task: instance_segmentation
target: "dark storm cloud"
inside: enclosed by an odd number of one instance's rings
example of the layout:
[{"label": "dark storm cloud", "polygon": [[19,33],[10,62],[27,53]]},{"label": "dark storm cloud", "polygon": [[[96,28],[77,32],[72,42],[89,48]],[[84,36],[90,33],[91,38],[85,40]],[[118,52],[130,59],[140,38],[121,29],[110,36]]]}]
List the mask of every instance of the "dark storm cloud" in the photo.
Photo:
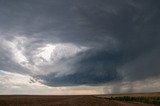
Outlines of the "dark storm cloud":
[{"label": "dark storm cloud", "polygon": [[89,85],[99,85],[108,82],[112,81],[116,81],[122,79],[120,75],[121,74],[117,72],[118,65],[119,66],[121,65],[120,61],[123,59],[120,54],[114,53],[109,53],[105,51],[101,51],[89,50],[91,51],[86,51],[88,52],[78,54],[78,56],[74,57],[74,60],[77,60],[71,65],[74,67],[75,73],[68,75],[60,77],[57,77],[56,74],[52,74],[39,76],[34,76],[38,79],[43,79],[44,82],[43,83],[50,86],[63,86],[80,85],[84,85],[82,84]]},{"label": "dark storm cloud", "polygon": [[[155,0],[86,0],[25,0],[13,0],[15,1],[7,0],[0,0],[0,26],[1,36],[4,35],[9,36],[9,38],[14,36],[13,32],[27,37],[28,38],[37,38],[36,45],[53,42],[54,43],[72,43],[79,46],[85,46],[91,48],[91,53],[87,51],[79,54],[74,57],[75,61],[70,64],[74,66],[75,73],[68,75],[60,77],[55,77],[55,74],[51,74],[43,76],[36,76],[37,78],[41,78],[45,84],[53,86],[74,85],[78,85],[82,84],[93,85],[100,84],[112,81],[119,79],[123,79],[122,77],[126,77],[129,81],[138,80],[142,80],[147,78],[154,77],[159,75],[159,60],[160,38],[160,30],[159,32],[160,24],[160,2]],[[28,44],[26,53],[28,56],[28,58],[32,58],[29,51],[35,48]],[[5,67],[3,62],[1,59],[1,67]],[[120,72],[125,73],[124,76],[121,75]]]},{"label": "dark storm cloud", "polygon": [[143,55],[141,55],[135,59],[130,62],[129,62],[122,67],[121,71],[124,71],[125,77],[129,80],[133,81],[138,80],[142,80],[147,78],[158,77],[159,77],[160,69],[159,71],[160,67],[160,64],[159,66],[160,60],[160,50],[155,50],[153,51],[152,51]]}]

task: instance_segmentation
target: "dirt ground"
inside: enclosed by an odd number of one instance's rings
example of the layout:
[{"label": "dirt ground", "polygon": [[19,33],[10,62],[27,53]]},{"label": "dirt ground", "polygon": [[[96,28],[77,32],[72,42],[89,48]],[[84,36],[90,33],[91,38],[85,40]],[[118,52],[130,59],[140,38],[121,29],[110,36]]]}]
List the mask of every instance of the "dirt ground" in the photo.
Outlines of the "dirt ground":
[{"label": "dirt ground", "polygon": [[116,101],[112,101],[100,98],[98,98],[94,96],[86,96],[81,95],[77,96],[34,96],[30,95],[26,96],[22,95],[16,96],[15,95],[11,96],[7,95],[9,96],[0,96],[0,106],[150,106],[152,105],[147,105],[135,103],[120,102]]}]

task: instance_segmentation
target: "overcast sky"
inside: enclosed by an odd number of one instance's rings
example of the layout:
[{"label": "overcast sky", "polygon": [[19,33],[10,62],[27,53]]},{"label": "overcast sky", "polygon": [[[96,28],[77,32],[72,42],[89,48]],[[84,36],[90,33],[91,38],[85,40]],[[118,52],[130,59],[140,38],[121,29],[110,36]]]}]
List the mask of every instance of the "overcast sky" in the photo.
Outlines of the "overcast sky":
[{"label": "overcast sky", "polygon": [[160,12],[160,0],[0,0],[0,94],[79,94],[94,94],[113,93],[136,92],[155,92],[160,91]]}]

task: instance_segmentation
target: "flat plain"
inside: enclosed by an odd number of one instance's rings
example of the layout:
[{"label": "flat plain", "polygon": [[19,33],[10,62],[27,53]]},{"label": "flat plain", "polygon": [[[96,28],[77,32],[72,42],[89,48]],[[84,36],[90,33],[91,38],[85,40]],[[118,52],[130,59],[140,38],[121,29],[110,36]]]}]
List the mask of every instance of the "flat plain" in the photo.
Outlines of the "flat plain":
[{"label": "flat plain", "polygon": [[120,101],[110,100],[102,97],[108,97],[112,96],[116,97],[123,96],[143,96],[160,96],[160,93],[146,93],[142,94],[140,93],[138,94],[121,94],[103,95],[62,95],[64,96],[58,95],[38,95],[1,95],[0,98],[0,106],[154,106],[152,105],[139,103],[135,102],[130,102]]}]

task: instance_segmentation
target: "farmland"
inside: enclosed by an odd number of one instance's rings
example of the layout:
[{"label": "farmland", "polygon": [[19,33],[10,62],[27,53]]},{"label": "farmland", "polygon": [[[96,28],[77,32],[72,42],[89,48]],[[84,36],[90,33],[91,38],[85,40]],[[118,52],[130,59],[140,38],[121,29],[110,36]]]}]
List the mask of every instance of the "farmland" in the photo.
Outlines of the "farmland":
[{"label": "farmland", "polygon": [[[47,95],[1,95],[0,98],[0,106],[152,106],[154,105],[148,104],[132,101],[122,101],[114,99],[116,96],[115,94],[114,96],[108,95],[66,95],[60,96],[53,95],[55,96],[49,95],[51,96]],[[122,97],[124,96],[120,95],[122,96],[117,95],[117,96]],[[112,96],[112,99],[109,99],[111,98]],[[153,97],[152,95],[151,97]],[[118,99],[120,99],[119,97]]]}]

